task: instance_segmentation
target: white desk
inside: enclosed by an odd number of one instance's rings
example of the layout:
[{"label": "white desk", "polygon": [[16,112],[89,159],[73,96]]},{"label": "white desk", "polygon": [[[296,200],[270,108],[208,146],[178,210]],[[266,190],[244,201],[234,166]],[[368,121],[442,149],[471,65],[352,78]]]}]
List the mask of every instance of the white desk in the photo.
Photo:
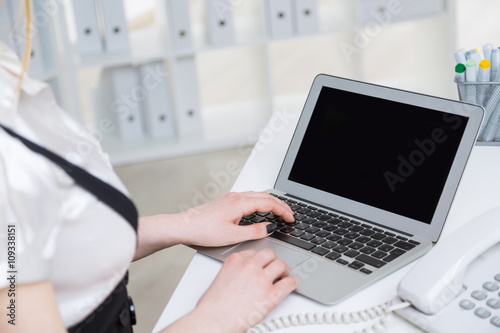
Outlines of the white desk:
[{"label": "white desk", "polygon": [[[473,150],[442,234],[441,239],[446,237],[454,230],[474,217],[500,204],[500,147],[488,146],[476,146]],[[292,118],[272,118],[264,134],[254,148],[253,155],[245,165],[233,188],[234,191],[261,190],[272,188],[288,146],[298,117]],[[395,297],[397,284],[415,263],[411,263],[346,300],[334,306],[325,306],[294,293],[289,296],[269,315],[268,319],[292,313],[335,311],[355,311],[379,304]],[[154,332],[157,332],[193,309],[198,300],[214,279],[221,266],[220,262],[198,253],[194,257],[177,288],[156,325]],[[300,332],[351,332],[368,325],[364,324],[358,325],[340,326],[322,325],[311,326],[292,328],[282,331],[287,333]],[[410,332],[422,332],[397,316],[390,316],[391,324],[386,332]]]}]

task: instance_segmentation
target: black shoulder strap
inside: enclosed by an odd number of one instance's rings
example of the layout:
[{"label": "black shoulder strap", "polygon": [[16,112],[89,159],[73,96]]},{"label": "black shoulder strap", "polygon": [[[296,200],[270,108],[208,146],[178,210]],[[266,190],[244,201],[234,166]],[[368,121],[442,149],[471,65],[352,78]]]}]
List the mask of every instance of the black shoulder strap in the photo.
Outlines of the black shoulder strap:
[{"label": "black shoulder strap", "polygon": [[23,137],[12,130],[0,124],[0,127],[4,129],[7,133],[21,141],[28,148],[33,151],[44,156],[62,168],[70,177],[74,179],[77,184],[91,193],[101,201],[114,210],[129,222],[137,234],[138,217],[138,213],[134,204],[127,196],[115,188],[89,173],[83,169],[73,164],[54,153]]}]

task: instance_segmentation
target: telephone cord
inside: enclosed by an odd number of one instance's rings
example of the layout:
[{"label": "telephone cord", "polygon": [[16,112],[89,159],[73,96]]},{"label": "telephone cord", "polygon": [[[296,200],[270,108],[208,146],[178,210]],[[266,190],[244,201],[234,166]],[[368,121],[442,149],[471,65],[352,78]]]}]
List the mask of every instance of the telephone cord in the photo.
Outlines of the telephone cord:
[{"label": "telephone cord", "polygon": [[380,318],[376,323],[355,333],[372,333],[370,332],[381,333],[386,331],[386,318],[388,314],[396,310],[410,306],[410,303],[404,302],[394,304],[390,301],[359,311],[338,313],[340,312],[309,313],[293,314],[271,319],[248,330],[247,333],[261,333],[270,332],[281,329],[295,326],[335,324],[340,325],[345,325],[363,322]]}]

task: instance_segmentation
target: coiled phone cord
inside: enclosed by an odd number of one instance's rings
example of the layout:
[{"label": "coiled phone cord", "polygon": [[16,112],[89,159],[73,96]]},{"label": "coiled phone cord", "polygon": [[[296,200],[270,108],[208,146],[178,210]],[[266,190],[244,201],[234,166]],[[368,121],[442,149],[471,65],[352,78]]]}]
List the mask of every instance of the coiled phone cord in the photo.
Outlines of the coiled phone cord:
[{"label": "coiled phone cord", "polygon": [[368,333],[373,332],[380,333],[385,331],[386,327],[386,316],[393,311],[410,306],[409,302],[403,302],[395,304],[390,301],[362,310],[356,312],[344,313],[335,312],[331,313],[327,312],[323,313],[309,313],[293,314],[272,319],[256,326],[248,330],[247,333],[261,333],[270,332],[281,329],[295,326],[316,325],[332,324],[343,325],[353,324],[363,322],[380,318],[374,325],[357,332],[362,333]]}]

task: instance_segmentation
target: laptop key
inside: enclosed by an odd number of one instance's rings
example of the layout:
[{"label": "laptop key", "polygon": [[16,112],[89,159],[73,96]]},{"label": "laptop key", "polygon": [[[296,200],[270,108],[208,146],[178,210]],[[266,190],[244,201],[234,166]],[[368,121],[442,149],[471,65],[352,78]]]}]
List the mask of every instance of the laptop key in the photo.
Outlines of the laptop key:
[{"label": "laptop key", "polygon": [[344,253],[344,255],[345,255],[351,258],[354,258],[360,254],[358,251],[353,250],[349,250]]},{"label": "laptop key", "polygon": [[323,237],[324,238],[330,235],[330,232],[328,232],[323,230],[318,232],[315,235],[319,237]]},{"label": "laptop key", "polygon": [[367,246],[365,246],[365,247],[359,250],[361,252],[366,254],[370,254],[376,251],[374,248]]},{"label": "laptop key", "polygon": [[312,233],[313,234],[319,231],[320,229],[321,228],[311,227],[313,226],[310,227],[306,229],[305,229],[308,233]]},{"label": "laptop key", "polygon": [[328,224],[325,222],[319,221],[314,223],[311,225],[318,228],[322,228],[326,226]]},{"label": "laptop key", "polygon": [[374,247],[375,248],[383,244],[381,242],[376,240],[373,240],[365,244],[368,246]]},{"label": "laptop key", "polygon": [[314,218],[309,217],[305,219],[301,221],[301,222],[309,224],[312,224],[318,221]]},{"label": "laptop key", "polygon": [[326,249],[331,249],[336,246],[337,246],[337,243],[332,241],[328,241],[324,243],[323,242],[322,247],[328,248]]},{"label": "laptop key", "polygon": [[360,255],[355,258],[355,259],[364,263],[370,265],[374,267],[379,268],[385,265],[387,263],[369,256],[365,254],[360,254]]},{"label": "laptop key", "polygon": [[331,232],[337,229],[337,227],[333,225],[329,225],[323,228],[323,229],[329,232]]},{"label": "laptop key", "polygon": [[382,242],[388,244],[392,244],[398,241],[396,238],[390,237],[386,237],[386,238],[382,240]]},{"label": "laptop key", "polygon": [[373,253],[372,252],[371,256],[376,258],[379,259],[380,259],[387,256],[387,253],[381,251],[377,251]]},{"label": "laptop key", "polygon": [[241,220],[239,223],[239,225],[243,226],[248,225],[252,225],[253,223],[253,222],[246,220]]},{"label": "laptop key", "polygon": [[340,228],[339,228],[335,230],[334,233],[340,235],[344,235],[348,233],[348,230]]},{"label": "laptop key", "polygon": [[299,224],[295,226],[294,225],[295,229],[301,230],[304,230],[310,227],[309,225],[304,223],[301,223]]},{"label": "laptop key", "polygon": [[292,236],[297,237],[303,236],[301,235],[305,234],[305,232],[301,230],[296,230],[292,232],[290,232],[291,237]]},{"label": "laptop key", "polygon": [[337,241],[343,237],[336,235],[332,235],[328,237],[327,236],[327,240],[333,241]]},{"label": "laptop key", "polygon": [[300,238],[305,240],[308,241],[309,241],[315,238],[316,237],[315,235],[306,233],[306,234],[301,236]]},{"label": "laptop key", "polygon": [[349,248],[345,246],[339,245],[335,247],[332,250],[339,253],[342,253],[348,250],[349,250]]},{"label": "laptop key", "polygon": [[364,264],[360,262],[356,261],[355,261],[348,265],[348,267],[354,268],[353,269],[357,270],[364,266]]},{"label": "laptop key", "polygon": [[352,232],[348,233],[343,236],[346,238],[353,239],[357,239],[355,238],[359,237],[359,234]]},{"label": "laptop key", "polygon": [[306,219],[307,217],[306,215],[300,214],[295,214],[294,217],[296,221],[300,221]]},{"label": "laptop key", "polygon": [[330,251],[324,248],[320,247],[315,247],[317,248],[314,248],[311,252],[315,253],[319,255],[323,256],[328,253],[330,252]]},{"label": "laptop key", "polygon": [[289,235],[280,233],[279,232],[275,232],[269,236],[280,240],[285,242],[299,247],[306,250],[310,250],[314,248],[316,246],[315,245],[297,238],[295,238]]},{"label": "laptop key", "polygon": [[363,244],[356,242],[353,243],[348,246],[348,247],[356,250],[363,248],[364,246]]},{"label": "laptop key", "polygon": [[352,243],[353,241],[349,239],[344,238],[336,242],[340,245],[346,246]]},{"label": "laptop key", "polygon": [[341,259],[339,259],[335,261],[343,265],[347,265],[349,262],[345,260]]},{"label": "laptop key", "polygon": [[387,237],[387,236],[382,233],[378,233],[371,235],[371,238],[377,240],[381,240]]},{"label": "laptop key", "polygon": [[394,247],[389,245],[383,244],[385,245],[381,245],[378,249],[381,251],[385,252],[389,252],[394,249]]},{"label": "laptop key", "polygon": [[372,271],[365,268],[361,268],[359,271],[364,273],[367,274],[371,274],[372,272]]},{"label": "laptop key", "polygon": [[341,257],[341,255],[337,253],[333,252],[332,252],[328,254],[324,257],[329,259],[331,260],[335,260]]},{"label": "laptop key", "polygon": [[397,242],[393,244],[396,247],[398,247],[405,250],[410,250],[414,248],[416,246],[407,242],[401,240]]},{"label": "laptop key", "polygon": [[365,236],[360,236],[362,237],[358,237],[356,240],[357,242],[362,243],[366,243],[370,241],[371,240],[370,238]]},{"label": "laptop key", "polygon": [[308,216],[313,218],[317,218],[317,217],[322,215],[321,213],[317,211],[314,211],[310,213],[309,212]]},{"label": "laptop key", "polygon": [[285,233],[289,233],[295,230],[293,227],[287,226],[285,226],[279,230],[280,232]]},{"label": "laptop key", "polygon": [[326,240],[323,238],[317,237],[312,240],[310,241],[313,243],[319,245],[325,242]]},{"label": "laptop key", "polygon": [[370,236],[376,233],[375,232],[375,231],[369,229],[365,229],[359,232],[362,235],[366,236]]}]

